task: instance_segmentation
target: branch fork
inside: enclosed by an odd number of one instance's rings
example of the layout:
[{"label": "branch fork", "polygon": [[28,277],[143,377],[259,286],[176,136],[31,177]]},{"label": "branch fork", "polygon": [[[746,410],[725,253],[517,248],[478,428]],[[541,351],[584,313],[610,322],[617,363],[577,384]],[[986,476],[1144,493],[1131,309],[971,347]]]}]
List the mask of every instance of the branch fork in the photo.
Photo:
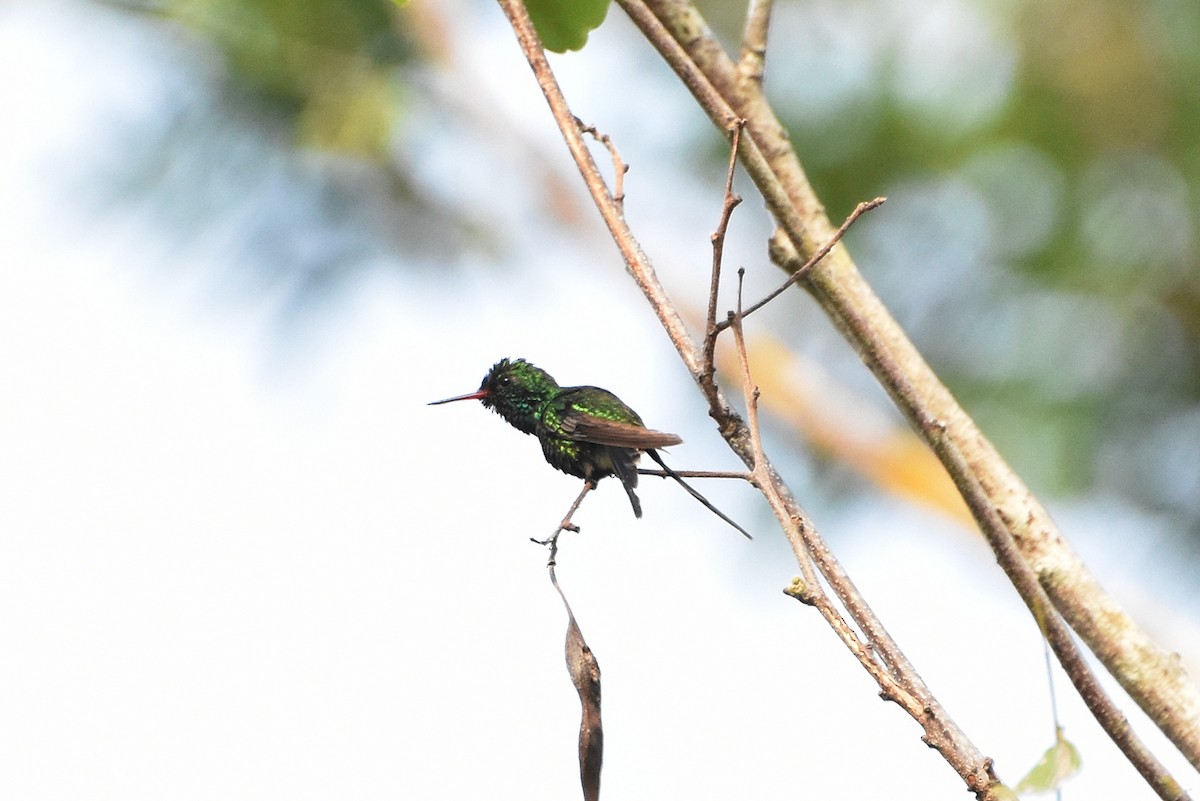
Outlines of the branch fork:
[{"label": "branch fork", "polygon": [[[624,164],[607,141],[618,174],[616,190],[610,193],[581,137],[581,126],[568,110],[521,0],[500,0],[587,187],[627,266],[702,392],[722,436],[750,470],[748,480],[762,492],[793,547],[802,575],[784,592],[817,609],[877,683],[883,698],[895,701],[923,727],[923,740],[939,752],[980,800],[1012,797],[995,776],[991,759],[983,755],[942,708],[868,606],[766,457],[758,430],[757,396],[745,347],[744,319],[797,282],[814,295],[947,466],[1005,568],[1066,667],[1073,662],[1070,634],[1053,609],[1061,613],[1190,760],[1200,769],[1200,698],[1179,667],[1155,646],[1102,591],[1058,534],[1054,524],[928,368],[857,271],[839,240],[860,215],[882,203],[882,198],[859,205],[841,228],[833,231],[761,89],[771,0],[751,0],[740,62],[731,62],[688,0],[617,0],[731,142],[730,168],[720,222],[713,237],[714,255],[704,339],[696,345],[622,215]],[[768,254],[791,274],[779,288],[748,308],[742,305],[740,280],[737,310],[718,323],[716,313],[724,235],[738,198],[731,191],[735,162],[740,159],[779,225]],[[1124,718],[1103,712],[1106,695],[1080,690],[1100,721],[1163,799],[1189,798],[1161,765],[1140,746]],[[746,421],[731,408],[716,381],[713,360],[717,335],[731,328],[739,354]],[[1068,565],[1070,580],[1049,581],[1044,570],[1049,564]],[[1139,672],[1119,669],[1123,663],[1145,664]],[[847,617],[823,588],[827,583]]]}]

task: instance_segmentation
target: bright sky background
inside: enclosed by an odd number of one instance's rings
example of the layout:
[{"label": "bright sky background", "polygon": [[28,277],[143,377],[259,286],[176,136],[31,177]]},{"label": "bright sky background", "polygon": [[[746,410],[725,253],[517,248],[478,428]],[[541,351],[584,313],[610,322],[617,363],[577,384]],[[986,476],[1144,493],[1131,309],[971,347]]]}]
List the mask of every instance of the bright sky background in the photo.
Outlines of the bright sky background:
[{"label": "bright sky background", "polygon": [[[77,180],[114,157],[106,125],[154,113],[153,94],[171,83],[158,54],[133,51],[107,19],[63,2],[0,5],[0,102],[9,121],[0,131],[0,376],[0,797],[11,799],[527,799],[576,797],[578,702],[563,666],[564,611],[545,577],[545,553],[527,538],[548,535],[579,487],[544,464],[536,445],[475,404],[428,408],[427,401],[472,390],[499,356],[528,356],[568,383],[595,383],[613,388],[653,426],[684,434],[672,460],[681,467],[733,467],[614,254],[597,247],[585,269],[549,269],[551,256],[528,251],[504,270],[483,265],[423,274],[382,263],[295,342],[281,341],[271,302],[231,304],[212,285],[222,253],[202,246],[180,252],[150,219],[88,217]],[[960,782],[899,710],[878,700],[875,688],[813,612],[781,594],[797,569],[750,490],[712,487],[724,507],[758,534],[749,544],[669,486],[647,479],[641,493],[647,517],[635,522],[619,487],[602,485],[577,517],[583,534],[565,537],[558,573],[604,673],[605,798],[964,798]],[[1052,740],[1042,653],[1034,626],[981,545],[953,526],[888,499],[829,507],[817,521],[936,695],[1013,783]],[[1126,510],[1083,501],[1059,506],[1059,519],[1109,585],[1175,649],[1200,643],[1193,610],[1166,613],[1179,587],[1148,545],[1121,551],[1110,544],[1149,531]],[[1058,677],[1062,720],[1086,760],[1067,797],[1129,799],[1150,797]],[[1182,760],[1127,703],[1129,718],[1186,785],[1199,786]],[[489,21],[480,54],[507,60],[500,75],[522,76],[516,48]],[[562,333],[560,311],[584,296],[605,329]],[[1128,578],[1127,567],[1167,576],[1158,588]],[[513,115],[534,114],[529,94],[512,93]]]}]

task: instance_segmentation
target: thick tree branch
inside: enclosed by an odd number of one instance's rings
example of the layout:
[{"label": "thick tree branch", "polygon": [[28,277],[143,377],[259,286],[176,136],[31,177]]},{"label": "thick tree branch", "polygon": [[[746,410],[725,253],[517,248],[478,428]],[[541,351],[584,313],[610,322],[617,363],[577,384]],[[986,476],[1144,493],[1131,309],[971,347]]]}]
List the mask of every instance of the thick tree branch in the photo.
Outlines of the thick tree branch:
[{"label": "thick tree branch", "polygon": [[[1067,626],[1053,606],[1034,572],[1024,560],[1011,534],[977,481],[973,481],[963,496],[997,557],[998,562],[1032,613],[1044,636],[1087,707],[1135,768],[1160,797],[1169,801],[1188,801],[1188,794],[1134,733],[1127,719],[1100,685],[1075,643]],[[939,439],[943,463],[951,463],[968,475],[973,475],[952,441]],[[928,425],[938,427],[931,420]]]},{"label": "thick tree branch", "polygon": [[[1177,658],[1157,646],[1104,591],[1062,537],[1053,521],[931,370],[860,275],[844,247],[840,246],[799,281],[816,299],[905,414],[936,451],[965,498],[978,486],[990,508],[1008,531],[1056,609],[1137,702],[1196,768],[1200,769],[1200,694],[1187,678]],[[699,13],[685,0],[617,0],[691,91],[718,128],[726,131],[730,115],[747,120],[740,152],[743,162],[783,232],[772,257],[787,270],[796,270],[834,232],[780,124],[755,81],[747,81],[713,36]],[[936,421],[936,427],[922,425],[923,421]],[[946,458],[952,450],[962,458]],[[982,528],[988,524],[976,514]]]}]

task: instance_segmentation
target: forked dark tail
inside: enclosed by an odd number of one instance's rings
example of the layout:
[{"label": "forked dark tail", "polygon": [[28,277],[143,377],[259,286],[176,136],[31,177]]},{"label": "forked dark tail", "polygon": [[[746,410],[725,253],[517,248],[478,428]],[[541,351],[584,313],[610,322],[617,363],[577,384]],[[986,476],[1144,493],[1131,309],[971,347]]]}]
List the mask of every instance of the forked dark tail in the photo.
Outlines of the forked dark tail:
[{"label": "forked dark tail", "polygon": [[627,484],[623,484],[625,490],[629,498],[636,518],[642,518],[642,511],[640,501],[633,488]]},{"label": "forked dark tail", "polygon": [[[747,531],[717,508],[669,467],[664,462],[655,449],[644,450],[662,469],[666,474],[680,484],[690,495],[748,539],[753,539]],[[637,508],[637,502],[628,486],[626,488],[635,504],[635,511]]]},{"label": "forked dark tail", "polygon": [[621,482],[629,498],[636,518],[642,518],[642,510],[639,498],[635,492],[638,482],[638,474],[636,464],[636,452],[630,449],[620,448],[610,446],[608,449],[609,457],[613,465],[614,473]]}]

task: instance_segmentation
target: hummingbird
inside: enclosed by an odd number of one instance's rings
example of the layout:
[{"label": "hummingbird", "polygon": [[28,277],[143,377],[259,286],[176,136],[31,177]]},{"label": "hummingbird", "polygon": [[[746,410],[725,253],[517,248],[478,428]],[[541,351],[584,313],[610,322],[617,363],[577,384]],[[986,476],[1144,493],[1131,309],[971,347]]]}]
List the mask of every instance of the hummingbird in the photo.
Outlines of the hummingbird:
[{"label": "hummingbird", "polygon": [[477,391],[429,403],[435,405],[466,400],[479,400],[516,429],[537,437],[547,462],[560,471],[583,479],[594,487],[600,479],[615,475],[621,482],[637,518],[642,516],[641,502],[636,493],[638,477],[637,463],[642,453],[646,453],[672,478],[694,497],[748,538],[749,533],[717,509],[664,463],[656,449],[683,443],[678,435],[647,428],[639,415],[612,392],[596,386],[561,387],[549,373],[522,358],[512,360],[504,357],[490,368]]}]

